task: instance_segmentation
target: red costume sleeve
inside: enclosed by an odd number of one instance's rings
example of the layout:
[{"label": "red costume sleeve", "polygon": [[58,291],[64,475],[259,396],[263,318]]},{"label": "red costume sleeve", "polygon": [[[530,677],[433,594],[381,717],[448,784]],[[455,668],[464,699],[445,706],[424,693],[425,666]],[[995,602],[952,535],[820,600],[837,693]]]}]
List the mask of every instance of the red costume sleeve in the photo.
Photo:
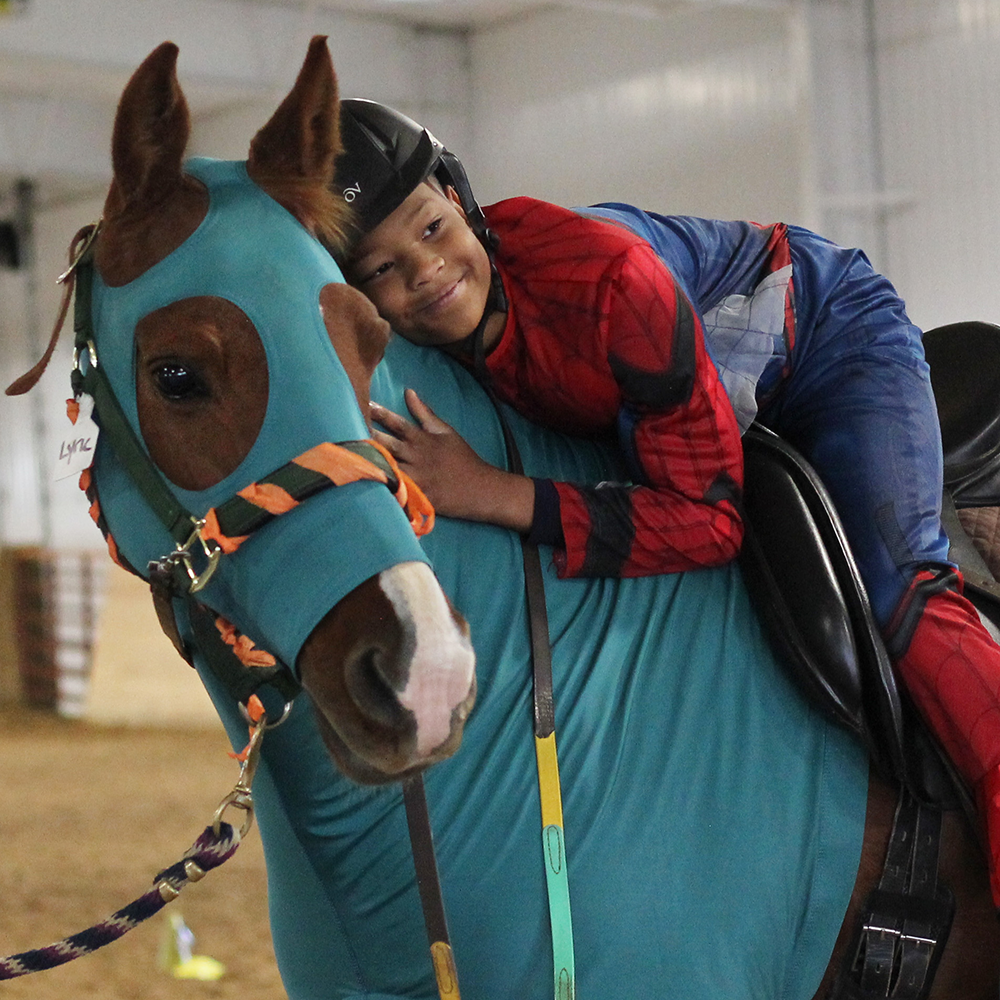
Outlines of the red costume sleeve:
[{"label": "red costume sleeve", "polygon": [[642,576],[719,565],[730,561],[739,551],[743,530],[738,508],[742,482],[742,448],[735,416],[705,346],[700,319],[664,264],[647,245],[631,248],[603,278],[603,352],[620,393],[619,438],[636,482],[632,484],[602,484],[592,488],[557,482],[565,547],[555,557],[561,576]]}]

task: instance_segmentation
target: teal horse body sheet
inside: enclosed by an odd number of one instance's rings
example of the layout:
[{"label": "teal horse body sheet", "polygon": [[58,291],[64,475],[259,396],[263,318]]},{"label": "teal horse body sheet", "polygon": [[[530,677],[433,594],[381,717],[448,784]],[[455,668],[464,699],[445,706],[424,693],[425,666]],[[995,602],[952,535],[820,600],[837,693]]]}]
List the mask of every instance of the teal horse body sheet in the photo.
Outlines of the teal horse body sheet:
[{"label": "teal horse body sheet", "polygon": [[[543,548],[579,1000],[809,1000],[826,966],[854,884],[863,836],[868,767],[864,748],[805,702],[776,659],[750,606],[738,566],[651,578],[559,580]],[[532,723],[532,686],[519,540],[507,530],[442,519],[422,543],[446,592],[470,623],[477,655],[478,697],[460,752],[428,773],[426,783],[443,889],[463,1000],[553,1000],[552,957]],[[399,788],[358,788],[336,773],[322,745],[305,695],[287,722],[267,735],[254,791],[268,866],[268,891],[275,950],[290,1000],[435,1000],[436,994]],[[492,464],[504,465],[500,426],[481,388],[450,359],[395,339],[374,378],[373,398],[403,413],[402,389],[412,387]],[[527,473],[591,483],[619,475],[612,452],[539,429],[509,413]],[[211,677],[204,677],[236,746],[246,742],[246,725]],[[281,588],[309,585],[292,571]]]}]

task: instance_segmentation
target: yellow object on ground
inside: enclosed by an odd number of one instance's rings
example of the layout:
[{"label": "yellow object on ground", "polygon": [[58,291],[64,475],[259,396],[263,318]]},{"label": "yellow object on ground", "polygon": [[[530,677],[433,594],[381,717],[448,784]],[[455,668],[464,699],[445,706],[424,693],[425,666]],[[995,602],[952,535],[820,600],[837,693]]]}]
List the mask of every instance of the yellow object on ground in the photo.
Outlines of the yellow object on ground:
[{"label": "yellow object on ground", "polygon": [[225,974],[226,968],[224,964],[209,956],[193,954],[195,936],[185,922],[180,912],[175,909],[166,914],[167,919],[166,926],[159,950],[159,964],[162,969],[178,979],[206,981],[217,981]]}]

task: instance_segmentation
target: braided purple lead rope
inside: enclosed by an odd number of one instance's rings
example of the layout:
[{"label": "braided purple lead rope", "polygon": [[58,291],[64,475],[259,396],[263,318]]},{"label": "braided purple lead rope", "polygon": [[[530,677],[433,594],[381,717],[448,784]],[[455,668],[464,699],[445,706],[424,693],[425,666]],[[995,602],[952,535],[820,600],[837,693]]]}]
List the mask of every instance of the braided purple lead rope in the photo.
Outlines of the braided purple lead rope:
[{"label": "braided purple lead rope", "polygon": [[103,921],[83,931],[43,948],[27,951],[0,959],[0,980],[7,980],[58,966],[94,951],[116,940],[153,915],[178,896],[181,890],[190,882],[198,881],[210,870],[219,866],[234,854],[240,843],[242,832],[228,823],[220,822],[216,833],[214,825],[206,828],[182,859],[156,876],[153,888]]}]

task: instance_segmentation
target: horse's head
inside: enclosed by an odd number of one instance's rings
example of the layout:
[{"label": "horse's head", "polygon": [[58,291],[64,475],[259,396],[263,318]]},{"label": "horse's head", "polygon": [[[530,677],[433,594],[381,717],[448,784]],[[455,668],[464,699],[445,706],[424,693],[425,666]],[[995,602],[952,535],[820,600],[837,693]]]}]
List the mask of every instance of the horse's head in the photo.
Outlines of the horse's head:
[{"label": "horse's head", "polygon": [[[396,495],[398,471],[359,441],[368,440],[368,383],[390,333],[365,298],[347,285],[318,238],[335,245],[346,224],[346,210],[331,188],[339,128],[337,86],[324,38],[315,38],[294,88],[253,141],[247,162],[183,160],[190,122],[176,75],[177,46],[165,42],[138,69],[122,95],[112,140],[114,176],[94,250],[92,309],[95,356],[80,362],[101,367],[128,423],[179,504],[199,517],[211,512],[205,534],[226,552],[200,597],[255,642],[293,665],[317,706],[329,748],[344,773],[363,782],[389,781],[418,771],[455,751],[474,695],[473,657],[465,622],[452,610],[437,583]],[[119,551],[132,566],[144,567],[177,545],[162,517],[156,517],[121,452],[102,435],[94,472],[102,513]],[[282,514],[243,541],[214,521],[215,512],[238,495],[250,508]],[[308,472],[345,484],[308,496],[289,485]]]}]

